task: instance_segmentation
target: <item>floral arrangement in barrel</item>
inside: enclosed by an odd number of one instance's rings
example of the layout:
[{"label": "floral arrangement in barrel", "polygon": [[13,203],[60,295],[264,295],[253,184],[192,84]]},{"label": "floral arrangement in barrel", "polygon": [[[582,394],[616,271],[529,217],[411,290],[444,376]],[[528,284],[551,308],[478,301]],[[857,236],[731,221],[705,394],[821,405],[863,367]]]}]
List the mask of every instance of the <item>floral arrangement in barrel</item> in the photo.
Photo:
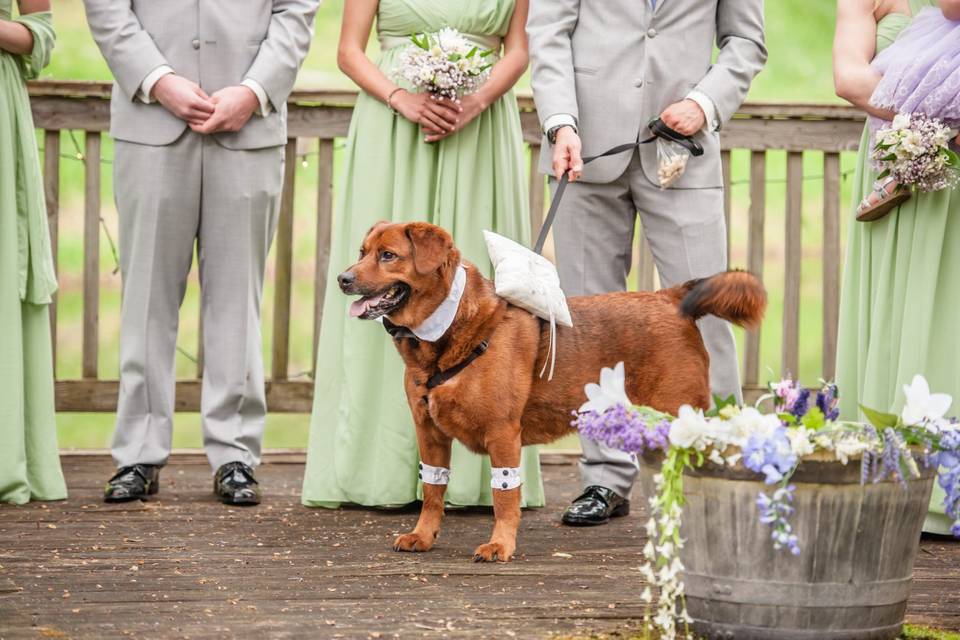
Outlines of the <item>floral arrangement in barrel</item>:
[{"label": "floral arrangement in barrel", "polygon": [[[804,541],[798,538],[791,524],[793,491],[790,479],[805,456],[825,452],[844,464],[859,459],[862,483],[891,479],[902,482],[920,475],[920,466],[939,467],[938,482],[945,492],[945,511],[955,522],[952,533],[960,538],[960,424],[946,417],[953,400],[948,394],[931,393],[927,380],[918,375],[905,387],[906,403],[901,415],[886,414],[861,406],[870,423],[855,423],[839,421],[837,386],[828,383],[811,390],[788,378],[772,384],[757,406],[772,399],[774,413],[765,413],[754,407],[737,407],[733,398],[715,398],[716,409],[706,413],[683,405],[676,417],[634,404],[626,397],[624,364],[619,362],[613,369],[603,368],[599,384],[591,383],[585,389],[588,399],[575,414],[573,424],[584,436],[638,456],[651,451],[663,452],[662,470],[654,476],[656,493],[649,498],[651,516],[646,524],[647,541],[641,572],[647,583],[641,598],[652,607],[646,617],[647,628],[656,627],[663,639],[675,638],[682,629],[688,638],[691,619],[686,609],[680,554],[684,541],[679,534],[684,503],[683,470],[702,466],[708,461],[721,466],[741,465],[755,472],[771,489],[759,492],[756,502],[759,521],[769,526],[773,547],[794,555],[801,554]],[[656,605],[651,585],[657,589]]]},{"label": "floral arrangement in barrel", "polygon": [[395,72],[396,78],[405,80],[418,90],[425,91],[437,97],[455,100],[463,95],[475,92],[486,79],[492,66],[488,59],[494,52],[474,46],[456,29],[446,27],[435,33],[415,34],[411,36],[412,45],[401,51]]}]

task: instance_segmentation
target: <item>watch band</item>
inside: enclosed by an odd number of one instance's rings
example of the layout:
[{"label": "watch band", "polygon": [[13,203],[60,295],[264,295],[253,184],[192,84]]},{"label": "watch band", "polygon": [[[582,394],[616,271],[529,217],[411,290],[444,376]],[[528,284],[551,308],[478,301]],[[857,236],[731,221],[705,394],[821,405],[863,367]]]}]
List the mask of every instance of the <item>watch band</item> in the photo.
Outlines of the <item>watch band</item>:
[{"label": "watch band", "polygon": [[569,127],[573,129],[574,133],[578,133],[578,129],[575,125],[567,123],[563,123],[550,128],[547,132],[547,139],[550,144],[555,144],[557,132],[561,129],[565,127]]}]

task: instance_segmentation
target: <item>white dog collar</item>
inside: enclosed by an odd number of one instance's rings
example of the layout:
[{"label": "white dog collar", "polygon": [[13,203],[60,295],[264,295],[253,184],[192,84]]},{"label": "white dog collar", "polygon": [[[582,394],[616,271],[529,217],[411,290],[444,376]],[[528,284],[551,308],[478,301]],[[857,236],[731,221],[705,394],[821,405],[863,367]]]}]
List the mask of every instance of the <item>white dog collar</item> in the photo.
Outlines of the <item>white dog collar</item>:
[{"label": "white dog collar", "polygon": [[491,488],[497,490],[510,490],[521,486],[522,482],[520,475],[521,471],[520,467],[514,468],[501,468],[493,467],[491,470]]},{"label": "white dog collar", "polygon": [[411,329],[412,333],[421,340],[428,342],[436,342],[444,335],[454,321],[466,284],[467,277],[466,270],[463,265],[459,265],[447,297],[443,300],[437,309],[419,326]]},{"label": "white dog collar", "polygon": [[450,476],[450,469],[446,468],[432,466],[421,462],[419,465],[419,471],[418,476],[423,483],[434,485],[448,485]]}]

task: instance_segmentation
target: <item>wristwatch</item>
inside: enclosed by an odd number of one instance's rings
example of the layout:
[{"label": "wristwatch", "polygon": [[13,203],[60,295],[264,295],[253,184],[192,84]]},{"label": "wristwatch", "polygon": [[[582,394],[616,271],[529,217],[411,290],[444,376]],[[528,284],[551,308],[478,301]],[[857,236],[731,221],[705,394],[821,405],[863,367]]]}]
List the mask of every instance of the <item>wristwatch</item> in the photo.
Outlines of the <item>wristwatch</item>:
[{"label": "wristwatch", "polygon": [[550,144],[555,144],[556,140],[557,132],[561,129],[565,127],[569,127],[573,129],[574,133],[578,133],[578,129],[575,125],[567,123],[563,123],[550,128],[547,132],[547,139]]}]

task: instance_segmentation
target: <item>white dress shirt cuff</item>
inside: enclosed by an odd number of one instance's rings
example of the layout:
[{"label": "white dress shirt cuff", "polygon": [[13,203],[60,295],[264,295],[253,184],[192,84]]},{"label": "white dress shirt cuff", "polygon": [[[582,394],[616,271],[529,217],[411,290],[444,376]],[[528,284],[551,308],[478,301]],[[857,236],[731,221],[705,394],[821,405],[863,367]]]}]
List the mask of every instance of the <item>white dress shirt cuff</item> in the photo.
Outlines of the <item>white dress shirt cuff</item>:
[{"label": "white dress shirt cuff", "polygon": [[702,110],[705,116],[705,121],[704,130],[712,132],[719,130],[719,120],[716,105],[710,97],[701,91],[693,90],[687,94],[686,98],[692,100],[698,104]]},{"label": "white dress shirt cuff", "polygon": [[568,125],[576,128],[576,120],[573,115],[564,113],[559,113],[550,116],[544,121],[543,128],[544,135],[545,134],[555,127]]},{"label": "white dress shirt cuff", "polygon": [[149,73],[144,79],[135,97],[143,103],[150,104],[155,101],[151,96],[152,89],[160,78],[168,74],[176,73],[169,65],[161,65]]},{"label": "white dress shirt cuff", "polygon": [[241,85],[249,88],[256,94],[259,104],[258,114],[264,117],[268,116],[272,111],[272,107],[268,98],[266,92],[260,83],[250,78],[242,80]]}]

